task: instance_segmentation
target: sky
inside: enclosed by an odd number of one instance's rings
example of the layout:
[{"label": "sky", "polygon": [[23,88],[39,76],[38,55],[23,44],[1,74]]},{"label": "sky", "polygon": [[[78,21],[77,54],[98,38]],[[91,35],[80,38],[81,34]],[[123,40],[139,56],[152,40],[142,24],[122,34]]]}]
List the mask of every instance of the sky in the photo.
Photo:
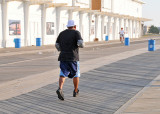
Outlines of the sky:
[{"label": "sky", "polygon": [[151,20],[153,21],[145,22],[144,25],[149,25],[147,26],[153,25],[159,27],[160,27],[160,0],[141,0],[146,3],[144,5],[143,3],[142,16],[145,18],[153,19]]}]

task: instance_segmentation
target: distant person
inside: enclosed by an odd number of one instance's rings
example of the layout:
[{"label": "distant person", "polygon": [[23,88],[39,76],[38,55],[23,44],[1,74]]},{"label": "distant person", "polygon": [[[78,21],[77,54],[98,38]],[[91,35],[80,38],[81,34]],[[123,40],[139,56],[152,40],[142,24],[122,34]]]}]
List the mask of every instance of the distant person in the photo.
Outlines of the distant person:
[{"label": "distant person", "polygon": [[60,71],[59,86],[58,90],[56,92],[60,100],[64,100],[64,96],[63,91],[62,92],[64,82],[66,77],[73,79],[74,88],[73,93],[73,97],[75,97],[79,94],[79,90],[78,87],[80,74],[79,63],[79,47],[83,48],[84,47],[83,40],[79,31],[76,30],[76,25],[75,25],[73,20],[69,20],[67,26],[68,29],[65,30],[60,33],[56,41],[56,45],[55,45],[58,51],[60,51],[60,52],[59,56],[58,61],[60,61]]},{"label": "distant person", "polygon": [[120,35],[120,42],[123,43],[124,39],[124,35],[125,33],[123,29],[122,27],[119,33]]}]

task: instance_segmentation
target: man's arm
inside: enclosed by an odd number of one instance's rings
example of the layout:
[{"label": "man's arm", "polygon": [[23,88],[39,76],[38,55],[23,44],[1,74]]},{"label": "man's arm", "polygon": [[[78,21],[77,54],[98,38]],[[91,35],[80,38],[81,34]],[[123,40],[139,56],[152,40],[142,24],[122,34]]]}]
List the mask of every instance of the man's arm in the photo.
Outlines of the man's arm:
[{"label": "man's arm", "polygon": [[61,51],[59,43],[56,43],[55,46],[58,51]]},{"label": "man's arm", "polygon": [[77,47],[83,48],[84,47],[84,43],[83,40],[78,40],[77,45],[79,46]]},{"label": "man's arm", "polygon": [[60,44],[59,45],[60,33],[59,36],[58,36],[56,41],[55,46],[58,51],[61,51]]},{"label": "man's arm", "polygon": [[78,47],[83,48],[84,47],[84,43],[80,33],[78,30],[76,33],[77,43]]}]

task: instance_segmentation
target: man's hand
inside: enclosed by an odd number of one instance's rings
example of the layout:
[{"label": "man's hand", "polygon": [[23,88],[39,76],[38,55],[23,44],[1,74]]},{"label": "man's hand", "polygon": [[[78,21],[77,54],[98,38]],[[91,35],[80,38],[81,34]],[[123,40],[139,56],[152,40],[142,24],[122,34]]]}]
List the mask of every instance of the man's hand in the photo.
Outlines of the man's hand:
[{"label": "man's hand", "polygon": [[83,40],[78,40],[77,45],[79,46],[77,47],[83,48],[84,46]]},{"label": "man's hand", "polygon": [[56,43],[55,46],[58,51],[61,51],[59,43]]}]

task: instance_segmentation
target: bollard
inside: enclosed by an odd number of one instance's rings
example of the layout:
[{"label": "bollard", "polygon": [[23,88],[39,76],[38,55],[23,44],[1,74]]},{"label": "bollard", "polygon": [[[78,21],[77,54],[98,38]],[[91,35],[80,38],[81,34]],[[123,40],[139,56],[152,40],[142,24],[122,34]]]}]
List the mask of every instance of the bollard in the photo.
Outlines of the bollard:
[{"label": "bollard", "polygon": [[155,51],[155,40],[150,39],[149,41],[148,39],[148,51]]},{"label": "bollard", "polygon": [[108,36],[105,36],[105,41],[108,41]]},{"label": "bollard", "polygon": [[129,46],[130,44],[129,37],[126,37],[125,40],[125,46]]},{"label": "bollard", "polygon": [[36,46],[41,46],[41,38],[36,38]]},{"label": "bollard", "polygon": [[15,43],[15,48],[20,48],[21,47],[21,43],[20,38],[16,38],[14,39]]}]

